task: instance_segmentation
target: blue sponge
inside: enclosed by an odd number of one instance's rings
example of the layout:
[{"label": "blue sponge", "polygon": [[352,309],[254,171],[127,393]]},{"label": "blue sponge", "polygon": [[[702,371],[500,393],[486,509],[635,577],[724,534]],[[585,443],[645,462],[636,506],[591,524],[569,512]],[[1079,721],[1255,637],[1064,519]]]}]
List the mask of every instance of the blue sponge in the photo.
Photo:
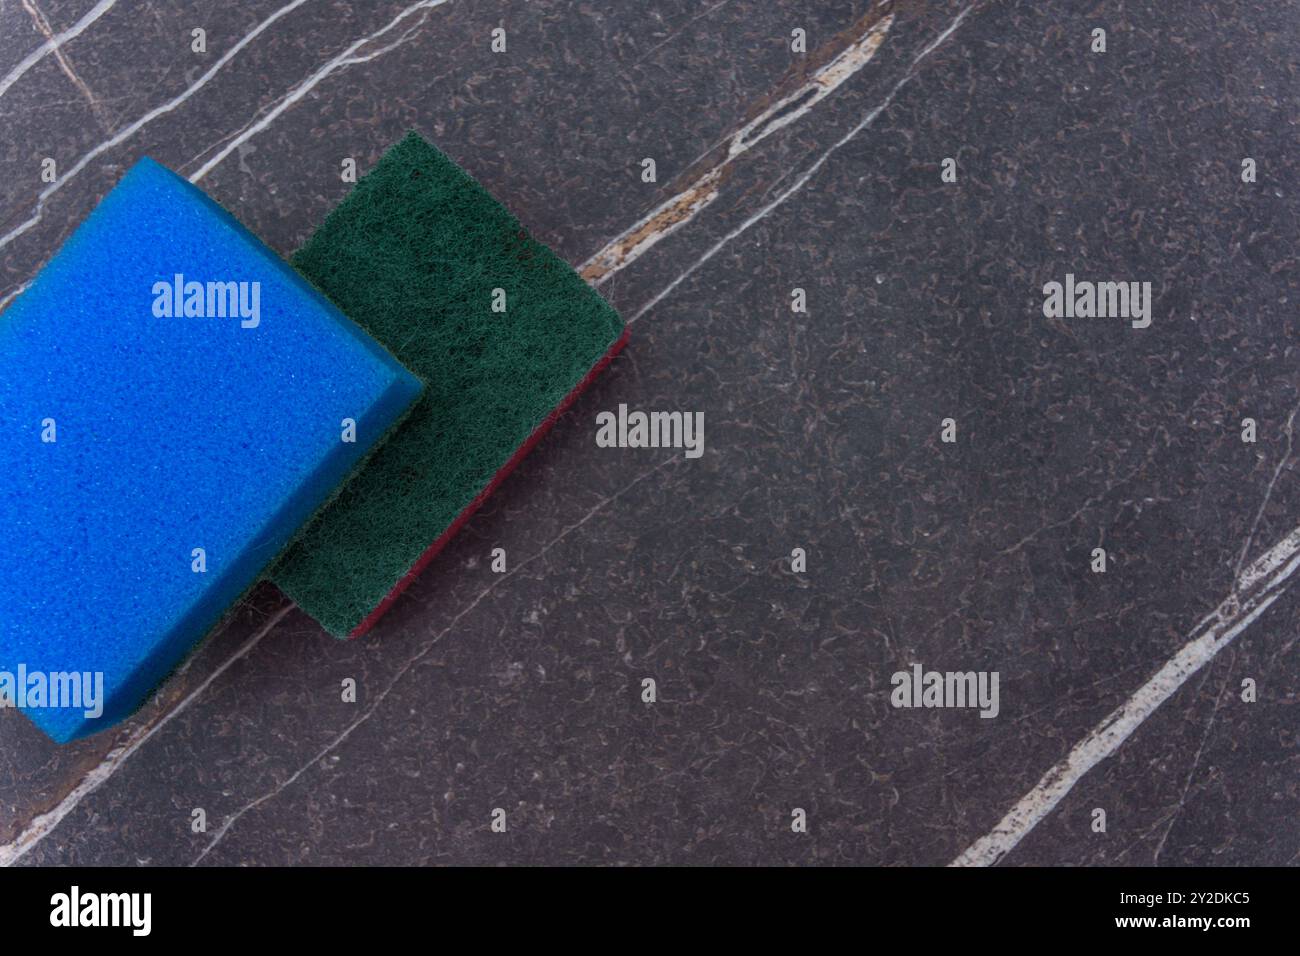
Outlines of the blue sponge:
[{"label": "blue sponge", "polygon": [[156,163],[144,159],[130,171],[0,319],[0,704],[20,706],[49,737],[62,742],[96,732],[129,715],[204,636],[420,395],[421,383],[204,193]]}]

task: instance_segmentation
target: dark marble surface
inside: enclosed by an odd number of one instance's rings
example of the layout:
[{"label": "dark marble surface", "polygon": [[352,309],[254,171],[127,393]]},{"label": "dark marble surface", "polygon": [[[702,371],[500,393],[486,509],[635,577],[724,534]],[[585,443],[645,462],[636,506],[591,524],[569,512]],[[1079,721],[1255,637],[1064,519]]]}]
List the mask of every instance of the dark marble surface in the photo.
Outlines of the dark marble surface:
[{"label": "dark marble surface", "polygon": [[[1233,589],[1241,567],[1300,525],[1289,421],[1300,399],[1296,349],[1297,231],[1296,64],[1300,5],[1139,2],[751,2],[141,3],[121,1],[0,93],[0,235],[0,268],[0,300],[27,280],[135,158],[147,154],[193,177],[280,252],[290,252],[347,190],[337,171],[347,155],[365,167],[411,126],[463,163],[568,261],[581,265],[661,203],[703,182],[717,197],[599,287],[634,322],[632,345],[366,639],[335,643],[268,586],[259,590],[130,725],[65,748],[51,746],[18,714],[0,711],[0,860],[30,864],[669,863],[946,864],[981,837],[1113,709],[1131,698]],[[1006,864],[1295,864],[1300,853],[1297,604],[1286,578],[1273,603],[1088,774],[1005,857]],[[1001,714],[891,708],[889,676],[911,666],[1001,673]],[[704,412],[706,454],[594,447],[595,414],[618,406]],[[1065,276],[1153,283],[1153,323],[1042,317],[1042,284]],[[34,9],[57,35],[100,6],[83,0],[0,1],[0,85],[41,42]],[[757,143],[735,135],[891,16],[876,54]],[[40,160],[48,155],[67,178],[41,201]],[[792,28],[808,30],[808,54],[790,53]],[[1111,555],[1106,575],[1087,569],[1096,546]],[[794,286],[808,290],[808,315],[789,310]],[[208,54],[189,51],[194,26],[208,30]],[[506,548],[509,573],[491,573],[491,548]],[[790,572],[791,548],[808,549],[807,573]],[[639,181],[644,156],[657,159],[658,184]],[[809,833],[790,832],[792,808],[808,811]],[[940,163],[956,156],[959,182],[941,183]],[[1257,159],[1258,182],[1240,182],[1242,157]],[[658,681],[658,703],[640,702],[642,678]],[[939,442],[942,419],[957,420],[957,444]],[[1245,416],[1258,420],[1259,442],[1239,440]],[[495,26],[507,28],[507,54],[488,48]],[[341,680],[359,683],[357,704],[340,702]],[[1096,26],[1107,29],[1107,53],[1088,50]],[[1257,681],[1259,701],[1241,702],[1242,679]],[[488,829],[496,807],[507,810],[507,833]],[[1107,833],[1091,832],[1095,807],[1107,810]],[[202,807],[208,831],[191,832],[191,810]]]}]

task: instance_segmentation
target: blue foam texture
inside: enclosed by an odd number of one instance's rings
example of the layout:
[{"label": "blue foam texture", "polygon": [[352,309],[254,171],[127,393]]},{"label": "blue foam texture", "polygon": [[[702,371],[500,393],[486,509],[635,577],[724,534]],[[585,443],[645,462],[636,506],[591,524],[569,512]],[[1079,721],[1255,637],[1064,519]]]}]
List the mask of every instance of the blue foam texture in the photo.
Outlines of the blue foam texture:
[{"label": "blue foam texture", "polygon": [[[102,730],[132,713],[220,619],[422,392],[422,384],[251,233],[191,184],[147,158],[132,168],[0,319],[0,698],[17,705],[49,736],[60,743]],[[175,284],[177,273],[204,286],[191,311],[216,314],[170,317],[159,283]],[[51,707],[73,701],[70,674],[88,675],[92,697],[96,673],[103,675],[102,715],[82,695],[81,707]],[[221,318],[219,299],[232,304],[228,290],[207,300],[208,282],[246,282],[245,311]],[[33,697],[42,677],[66,691],[59,699]],[[355,420],[355,442],[342,441],[344,419]],[[252,312],[252,282],[261,283],[256,326]],[[195,548],[205,550],[206,572],[194,571]]]}]

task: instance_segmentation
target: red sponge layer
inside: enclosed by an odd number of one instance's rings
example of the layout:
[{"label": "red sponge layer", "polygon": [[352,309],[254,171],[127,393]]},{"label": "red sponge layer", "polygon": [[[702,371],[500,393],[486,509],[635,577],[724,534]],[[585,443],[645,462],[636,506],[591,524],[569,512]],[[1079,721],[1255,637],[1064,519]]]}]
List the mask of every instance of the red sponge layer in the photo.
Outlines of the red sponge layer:
[{"label": "red sponge layer", "polygon": [[486,486],[419,558],[408,573],[400,580],[367,617],[349,633],[348,637],[358,637],[368,632],[403,592],[438,554],[504,480],[533,449],[557,421],[608,366],[629,340],[631,328],[625,328],[621,336],[579,383],[544,420],[520,446]]}]

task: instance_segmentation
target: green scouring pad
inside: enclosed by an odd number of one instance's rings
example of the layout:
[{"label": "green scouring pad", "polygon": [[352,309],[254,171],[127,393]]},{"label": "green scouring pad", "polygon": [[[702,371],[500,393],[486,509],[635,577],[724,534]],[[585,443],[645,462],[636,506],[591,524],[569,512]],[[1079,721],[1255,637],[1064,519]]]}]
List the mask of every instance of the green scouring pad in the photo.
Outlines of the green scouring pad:
[{"label": "green scouring pad", "polygon": [[270,574],[273,581],[332,634],[342,637],[364,633],[622,347],[628,335],[621,318],[571,267],[535,239],[485,189],[437,149],[413,133],[389,150],[293,258],[294,266],[428,385],[406,422],[303,533]]}]

